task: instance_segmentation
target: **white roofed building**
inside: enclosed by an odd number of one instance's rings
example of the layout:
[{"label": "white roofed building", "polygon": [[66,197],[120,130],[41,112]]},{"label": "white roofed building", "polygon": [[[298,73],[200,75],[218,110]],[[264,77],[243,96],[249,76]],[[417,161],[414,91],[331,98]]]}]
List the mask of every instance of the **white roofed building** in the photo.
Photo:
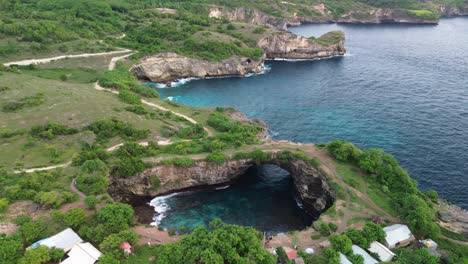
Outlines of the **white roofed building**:
[{"label": "white roofed building", "polygon": [[400,224],[396,224],[394,225],[388,226],[384,228],[383,229],[386,234],[385,240],[386,244],[389,248],[402,247],[409,245],[413,240],[414,242],[415,238],[409,229],[408,226]]},{"label": "white roofed building", "polygon": [[345,255],[340,252],[339,251],[340,263],[341,264],[352,264],[351,260],[350,262],[349,260]]},{"label": "white roofed building", "polygon": [[379,256],[380,260],[384,262],[388,262],[392,260],[395,255],[392,251],[382,244],[376,241],[375,241],[370,244],[370,248],[368,250],[373,253],[375,253]]},{"label": "white roofed building", "polygon": [[364,260],[364,264],[376,264],[380,262],[375,259],[363,249],[356,245],[352,245],[352,249],[353,253],[357,255],[361,255],[362,256]]},{"label": "white roofed building", "polygon": [[96,249],[93,245],[88,242],[86,243],[79,243],[74,246],[68,254],[66,254],[70,257],[61,262],[63,264],[94,264],[99,258],[102,254],[100,251]]},{"label": "white roofed building", "polygon": [[66,252],[67,252],[72,249],[74,245],[84,241],[70,228],[68,228],[57,234],[55,235],[38,241],[31,245],[31,249],[41,245],[46,246],[50,248],[54,248],[53,247],[62,249]]}]

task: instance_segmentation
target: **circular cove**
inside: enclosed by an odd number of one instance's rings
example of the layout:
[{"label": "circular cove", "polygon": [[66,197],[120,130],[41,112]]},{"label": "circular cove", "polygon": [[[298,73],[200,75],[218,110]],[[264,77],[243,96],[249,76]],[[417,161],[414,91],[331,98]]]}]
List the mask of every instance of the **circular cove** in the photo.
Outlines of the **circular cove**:
[{"label": "circular cove", "polygon": [[227,223],[250,226],[262,231],[279,232],[302,229],[311,225],[314,219],[303,210],[295,198],[293,180],[288,172],[275,165],[266,164],[259,166],[253,166],[232,185],[203,191],[179,193],[155,198],[150,203],[155,209],[154,224],[167,229],[184,227],[190,230],[197,226],[206,225],[211,221],[218,218]]}]

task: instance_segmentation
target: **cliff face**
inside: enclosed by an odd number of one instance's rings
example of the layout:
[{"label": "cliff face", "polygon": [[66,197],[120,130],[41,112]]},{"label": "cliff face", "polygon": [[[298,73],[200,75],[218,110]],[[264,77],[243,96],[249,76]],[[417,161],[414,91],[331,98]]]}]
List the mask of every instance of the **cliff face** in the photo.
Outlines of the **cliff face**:
[{"label": "cliff face", "polygon": [[354,10],[347,13],[338,18],[335,22],[342,23],[369,24],[393,23],[412,24],[438,24],[438,19],[433,20],[429,19],[422,19],[412,15],[407,12],[409,11],[398,9],[372,9],[370,10]]},{"label": "cliff face", "polygon": [[454,6],[443,4],[439,6],[439,8],[441,16],[447,17],[462,16],[468,16],[468,4],[466,4],[462,6]]},{"label": "cliff face", "polygon": [[[353,10],[338,17],[334,17],[331,11],[322,4],[314,6],[307,6],[307,8],[314,10],[317,15],[312,17],[299,16],[295,13],[286,18],[276,18],[269,15],[253,9],[243,8],[227,9],[216,7],[211,7],[209,15],[211,17],[220,18],[224,17],[230,20],[242,21],[248,23],[267,26],[279,29],[287,30],[287,26],[299,26],[304,23],[336,23],[371,24],[393,23],[412,24],[437,24],[439,19],[422,19],[409,14],[407,10],[378,8],[361,10]],[[443,16],[455,16],[468,14],[468,7],[462,8],[445,5],[441,5],[440,9]]]},{"label": "cliff face", "polygon": [[343,33],[330,45],[321,45],[317,41],[290,33],[284,33],[282,34],[272,35],[262,39],[258,42],[258,46],[264,49],[267,59],[313,59],[344,55],[346,51],[344,45],[345,38]]},{"label": "cliff face", "polygon": [[250,73],[258,73],[263,70],[264,56],[256,61],[246,57],[234,56],[228,59],[218,62],[207,61],[189,58],[173,53],[161,53],[157,55],[144,58],[137,64],[130,69],[139,79],[149,80],[155,82],[165,83],[184,78],[200,78],[213,77],[236,76],[243,76]]},{"label": "cliff face", "polygon": [[268,26],[274,28],[286,30],[288,25],[288,20],[279,18],[276,18],[254,9],[244,8],[226,9],[217,7],[213,7],[210,9],[209,18],[215,18],[220,19],[224,17],[229,20],[236,21],[240,21],[251,24],[258,25],[263,25]]},{"label": "cliff face", "polygon": [[[219,164],[202,161],[195,162],[192,166],[186,167],[178,167],[167,165],[159,165],[146,170],[142,173],[130,178],[122,178],[112,177],[109,188],[109,192],[113,197],[117,201],[129,203],[135,205],[140,205],[146,202],[150,199],[162,194],[166,194],[186,190],[231,183],[246,172],[249,167],[257,165],[253,160],[245,159],[241,160],[232,160]],[[327,182],[326,177],[311,165],[303,160],[298,159],[287,161],[280,160],[273,157],[271,160],[263,162],[277,165],[290,172],[293,179],[297,196],[302,203],[305,209],[311,214],[317,216],[331,206],[334,200],[331,189]],[[158,177],[160,181],[160,187],[155,191],[151,179],[152,175]]]}]

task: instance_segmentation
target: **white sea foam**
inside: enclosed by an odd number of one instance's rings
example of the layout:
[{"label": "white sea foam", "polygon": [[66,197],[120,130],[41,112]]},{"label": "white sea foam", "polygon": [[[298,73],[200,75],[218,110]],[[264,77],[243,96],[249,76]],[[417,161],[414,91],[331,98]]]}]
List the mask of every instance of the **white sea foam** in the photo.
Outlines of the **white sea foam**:
[{"label": "white sea foam", "polygon": [[216,190],[221,190],[226,189],[230,187],[230,185],[226,185],[226,186],[217,187]]},{"label": "white sea foam", "polygon": [[293,62],[310,61],[320,60],[333,58],[338,57],[348,56],[346,54],[344,55],[340,55],[324,57],[320,58],[304,59],[298,59],[280,58],[269,59],[267,60],[276,61],[282,61]]},{"label": "white sea foam", "polygon": [[153,86],[157,88],[170,88],[179,87],[185,84],[194,80],[207,79],[217,79],[226,78],[241,77],[239,78],[245,77],[249,77],[264,74],[270,71],[271,70],[271,66],[269,65],[265,65],[262,71],[258,73],[250,73],[243,76],[233,76],[235,75],[230,76],[214,77],[196,78],[192,77],[193,78],[187,78],[179,79],[175,81],[169,83],[169,85],[164,83],[153,83]]},{"label": "white sea foam", "polygon": [[167,100],[172,101],[173,101],[174,97],[170,96],[166,98]]},{"label": "white sea foam", "polygon": [[170,207],[166,202],[167,199],[174,196],[175,196],[181,193],[174,193],[168,195],[157,197],[150,201],[149,204],[150,206],[154,207],[155,213],[154,217],[153,218],[153,222],[150,224],[157,227],[166,216],[166,212],[170,209]]}]

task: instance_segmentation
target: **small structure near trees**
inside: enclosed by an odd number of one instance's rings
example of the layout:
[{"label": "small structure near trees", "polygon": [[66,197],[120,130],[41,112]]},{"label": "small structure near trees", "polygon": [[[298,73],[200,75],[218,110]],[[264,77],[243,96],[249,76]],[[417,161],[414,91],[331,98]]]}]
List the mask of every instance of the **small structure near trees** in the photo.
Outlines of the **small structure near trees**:
[{"label": "small structure near trees", "polygon": [[132,247],[130,243],[128,242],[122,242],[119,246],[120,249],[122,249],[125,255],[129,255],[133,252],[131,252]]},{"label": "small structure near trees", "polygon": [[384,262],[388,262],[392,260],[395,255],[392,251],[382,244],[376,241],[375,241],[370,244],[370,246],[369,251],[378,255],[380,260]]},{"label": "small structure near trees", "polygon": [[394,248],[405,247],[415,240],[415,238],[409,229],[408,226],[400,224],[396,224],[394,225],[388,226],[383,228],[384,232],[386,233],[385,240],[386,245],[390,248]]}]

